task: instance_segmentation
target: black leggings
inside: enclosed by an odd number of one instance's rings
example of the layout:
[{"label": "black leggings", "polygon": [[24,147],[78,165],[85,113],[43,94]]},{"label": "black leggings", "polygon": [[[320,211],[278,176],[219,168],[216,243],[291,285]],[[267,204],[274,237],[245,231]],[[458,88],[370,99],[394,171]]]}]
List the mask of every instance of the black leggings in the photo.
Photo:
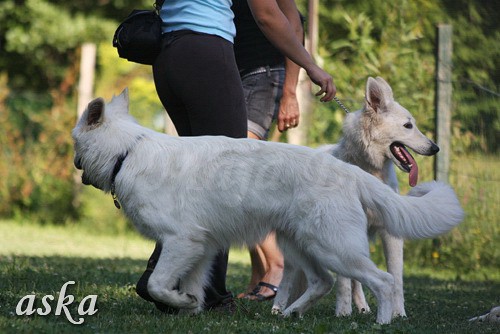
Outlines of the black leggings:
[{"label": "black leggings", "polygon": [[[247,136],[247,116],[242,86],[234,56],[233,45],[224,39],[213,35],[202,34],[189,31],[180,31],[166,34],[163,39],[162,50],[153,67],[154,80],[159,97],[180,136],[221,135],[237,138],[243,138]],[[230,295],[225,287],[228,255],[227,250],[219,252],[212,265],[210,285],[205,289],[205,303],[208,308],[218,304]]]},{"label": "black leggings", "polygon": [[247,136],[247,117],[243,89],[234,56],[233,44],[220,37],[186,31],[179,31],[164,35],[162,50],[153,67],[154,79],[158,95],[174,124],[179,136],[222,135],[237,138],[243,138]]}]

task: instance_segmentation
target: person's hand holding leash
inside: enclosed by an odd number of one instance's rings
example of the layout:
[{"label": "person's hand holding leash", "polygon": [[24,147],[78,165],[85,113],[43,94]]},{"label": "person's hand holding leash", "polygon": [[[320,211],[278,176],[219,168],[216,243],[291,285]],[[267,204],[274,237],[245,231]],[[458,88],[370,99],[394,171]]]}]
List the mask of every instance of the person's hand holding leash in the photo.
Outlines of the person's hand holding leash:
[{"label": "person's hand holding leash", "polygon": [[328,102],[332,100],[336,94],[336,87],[331,76],[326,72],[316,65],[312,64],[311,68],[306,68],[306,71],[311,80],[317,85],[320,86],[320,90],[314,96],[322,96],[320,99],[321,102]]}]

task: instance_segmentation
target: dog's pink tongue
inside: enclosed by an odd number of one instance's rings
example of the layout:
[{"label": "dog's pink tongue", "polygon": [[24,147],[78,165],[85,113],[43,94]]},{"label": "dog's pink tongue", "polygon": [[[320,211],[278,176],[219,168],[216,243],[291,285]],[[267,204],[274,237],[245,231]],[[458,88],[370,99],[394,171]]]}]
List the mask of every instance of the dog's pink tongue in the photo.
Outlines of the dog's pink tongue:
[{"label": "dog's pink tongue", "polygon": [[412,187],[416,186],[418,181],[418,166],[414,160],[413,159],[412,166],[412,167],[409,173],[409,185]]},{"label": "dog's pink tongue", "polygon": [[416,162],[410,153],[405,149],[402,150],[402,151],[406,158],[409,162],[410,165],[411,163],[411,168],[409,174],[409,185],[412,187],[416,186],[418,181],[418,166]]}]

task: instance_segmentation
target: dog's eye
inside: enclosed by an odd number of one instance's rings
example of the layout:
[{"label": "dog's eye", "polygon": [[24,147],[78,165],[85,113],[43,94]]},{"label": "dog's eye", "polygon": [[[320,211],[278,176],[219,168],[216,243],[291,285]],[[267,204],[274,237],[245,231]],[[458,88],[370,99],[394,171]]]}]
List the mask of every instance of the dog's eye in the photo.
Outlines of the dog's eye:
[{"label": "dog's eye", "polygon": [[406,123],[405,122],[404,127],[407,129],[412,129],[413,127],[412,123],[410,122]]}]

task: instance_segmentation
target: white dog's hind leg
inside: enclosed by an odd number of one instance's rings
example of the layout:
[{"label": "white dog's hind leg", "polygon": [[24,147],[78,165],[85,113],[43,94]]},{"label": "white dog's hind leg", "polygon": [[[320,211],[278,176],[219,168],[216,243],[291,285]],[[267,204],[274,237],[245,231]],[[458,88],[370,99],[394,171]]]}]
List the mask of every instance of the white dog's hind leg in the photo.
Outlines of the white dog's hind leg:
[{"label": "white dog's hind leg", "polygon": [[302,254],[298,259],[294,259],[298,266],[302,269],[307,281],[307,288],[303,294],[281,313],[286,317],[292,315],[297,315],[300,317],[322,297],[330,291],[335,281],[329,271],[324,268],[311,257],[305,258]]},{"label": "white dog's hind leg", "polygon": [[398,316],[405,317],[406,315],[404,304],[403,275],[403,252],[404,240],[390,235],[385,229],[381,229],[380,234],[384,249],[384,251],[388,272],[393,275],[395,283],[394,282],[393,309],[393,315]]},{"label": "white dog's hind leg", "polygon": [[[337,317],[344,316],[348,316],[352,314],[352,303],[354,302],[357,308],[360,313],[370,313],[370,308],[366,300],[362,285],[360,282],[353,279],[347,278],[339,274],[337,279],[336,314]],[[369,254],[368,246],[365,254]]]},{"label": "white dog's hind leg", "polygon": [[166,236],[162,241],[162,251],[157,264],[148,282],[148,290],[152,298],[173,307],[183,309],[192,309],[193,313],[202,311],[203,299],[199,299],[200,294],[198,290],[193,293],[190,291],[184,291],[180,290],[181,285],[180,283],[203,257],[204,251],[203,244],[183,238]]},{"label": "white dog's hind leg", "polygon": [[273,314],[281,314],[286,308],[289,304],[290,297],[293,293],[294,281],[296,281],[296,276],[299,275],[300,270],[289,263],[285,261],[283,277],[276,295],[274,300],[271,312]]},{"label": "white dog's hind leg", "polygon": [[393,292],[394,280],[391,274],[390,274],[378,269],[374,263],[366,256],[357,256],[349,261],[350,266],[345,266],[343,273],[357,280],[368,287],[374,294],[377,300],[377,306],[378,310],[377,315],[377,323],[386,324],[390,323],[392,319],[393,301]]},{"label": "white dog's hind leg", "polygon": [[323,296],[330,292],[334,283],[334,280],[331,274],[326,270],[319,270],[314,273],[308,270],[304,271],[306,275],[308,286],[305,292],[301,296],[281,313],[286,317],[292,315],[297,315],[300,317]]},{"label": "white dog's hind leg", "polygon": [[285,236],[277,232],[276,237],[278,243],[284,257],[284,270],[283,277],[281,282],[271,310],[272,314],[279,314],[302,295],[307,288],[307,282],[304,273],[296,263],[296,259],[301,256],[294,244]]}]

